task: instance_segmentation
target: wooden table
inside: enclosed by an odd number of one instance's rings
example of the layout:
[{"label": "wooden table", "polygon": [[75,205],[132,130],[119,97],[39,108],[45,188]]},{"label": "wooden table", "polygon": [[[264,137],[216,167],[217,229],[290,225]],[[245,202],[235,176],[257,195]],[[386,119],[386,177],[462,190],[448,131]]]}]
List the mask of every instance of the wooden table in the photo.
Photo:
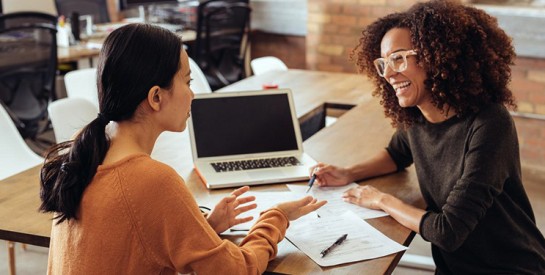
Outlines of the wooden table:
[{"label": "wooden table", "polygon": [[[259,89],[262,83],[274,81],[281,87],[292,88],[298,116],[303,117],[310,111],[329,102],[347,104],[358,104],[340,118],[335,124],[322,130],[304,142],[305,151],[319,161],[341,165],[350,165],[369,157],[372,153],[386,146],[393,130],[384,115],[377,99],[370,97],[370,85],[362,75],[291,70],[283,73],[275,72],[249,78],[221,90],[239,89],[248,90]],[[38,195],[39,189],[38,176],[39,168],[36,167],[0,182],[0,239],[26,243],[48,247],[51,224],[51,215],[38,213],[37,209],[40,203]],[[403,253],[399,253],[375,259],[325,268],[321,268],[285,239],[279,245],[278,256],[268,266],[269,271],[291,274],[323,273],[330,274],[375,274],[392,273]],[[418,187],[415,172],[412,168],[402,172],[365,181],[365,184],[371,184],[384,191],[395,194],[410,204],[422,207],[423,203]],[[228,189],[207,190],[192,167],[188,143],[185,151],[172,150],[184,158],[183,164],[177,170],[186,181],[187,185],[200,205],[207,205],[230,192]],[[415,234],[389,217],[367,220],[373,226],[392,239],[408,246]],[[273,190],[288,190],[284,184],[275,184],[251,187],[254,191]]]},{"label": "wooden table", "polygon": [[[103,41],[107,35],[105,32],[104,36],[91,39],[86,42],[81,42],[80,44],[68,47],[58,47],[57,57],[58,63],[63,63],[74,62],[83,59],[90,59],[98,56],[100,53]],[[196,38],[196,32],[192,30],[185,30],[180,33],[183,39],[184,43],[194,41]]]}]

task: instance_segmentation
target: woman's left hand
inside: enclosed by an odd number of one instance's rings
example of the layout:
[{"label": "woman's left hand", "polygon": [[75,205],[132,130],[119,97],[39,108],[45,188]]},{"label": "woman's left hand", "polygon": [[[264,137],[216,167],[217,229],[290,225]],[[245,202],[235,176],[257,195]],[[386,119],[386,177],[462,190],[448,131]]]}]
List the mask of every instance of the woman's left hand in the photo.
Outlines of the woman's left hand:
[{"label": "woman's left hand", "polygon": [[207,219],[212,228],[219,234],[233,226],[250,221],[254,218],[252,216],[240,218],[236,217],[243,213],[256,208],[258,206],[254,203],[246,204],[255,201],[255,196],[243,197],[239,197],[250,189],[247,185],[234,191],[228,196],[223,198],[214,208],[207,217]]},{"label": "woman's left hand", "polygon": [[364,185],[366,186],[361,186],[349,189],[343,195],[343,200],[363,207],[380,210],[380,201],[385,194],[373,187],[368,185]]}]

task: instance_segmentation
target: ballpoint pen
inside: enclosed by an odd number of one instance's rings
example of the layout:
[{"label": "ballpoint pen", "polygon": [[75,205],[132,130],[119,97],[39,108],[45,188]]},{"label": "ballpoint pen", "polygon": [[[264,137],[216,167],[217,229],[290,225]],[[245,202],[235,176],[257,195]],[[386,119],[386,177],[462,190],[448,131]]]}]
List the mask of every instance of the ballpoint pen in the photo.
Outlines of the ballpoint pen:
[{"label": "ballpoint pen", "polygon": [[313,171],[313,172],[308,184],[309,187],[306,192],[307,194],[310,191],[313,185],[316,178],[316,176],[315,172],[316,172],[318,168],[315,168]]},{"label": "ballpoint pen", "polygon": [[324,257],[335,247],[342,244],[346,239],[347,238],[347,234],[345,234],[343,235],[335,241],[332,245],[325,249],[320,253],[322,258]]}]

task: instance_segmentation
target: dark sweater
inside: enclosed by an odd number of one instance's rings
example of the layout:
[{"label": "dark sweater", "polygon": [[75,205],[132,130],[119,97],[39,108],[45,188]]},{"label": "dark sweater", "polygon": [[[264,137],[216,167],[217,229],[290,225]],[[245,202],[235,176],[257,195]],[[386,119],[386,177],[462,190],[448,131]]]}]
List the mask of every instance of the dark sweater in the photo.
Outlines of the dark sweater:
[{"label": "dark sweater", "polygon": [[462,118],[454,117],[442,123],[432,124],[423,119],[405,131],[399,130],[394,134],[387,149],[400,170],[414,162],[422,194],[427,204],[427,211],[420,224],[420,234],[426,240],[432,243],[432,252],[438,274],[468,274],[477,273],[504,274],[508,273],[523,274],[545,274],[545,240],[536,225],[532,208],[521,181],[519,151],[516,130],[512,119],[506,108],[500,105],[490,105],[476,114]]}]

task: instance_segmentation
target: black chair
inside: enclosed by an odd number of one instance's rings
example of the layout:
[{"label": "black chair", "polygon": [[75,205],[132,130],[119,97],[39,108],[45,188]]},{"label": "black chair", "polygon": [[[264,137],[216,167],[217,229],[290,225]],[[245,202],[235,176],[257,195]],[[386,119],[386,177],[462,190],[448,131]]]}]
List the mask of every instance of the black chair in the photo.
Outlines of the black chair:
[{"label": "black chair", "polygon": [[36,24],[40,24],[40,23],[53,25],[55,27],[57,22],[57,18],[53,15],[45,13],[35,12],[14,12],[12,13],[0,14],[4,18],[0,24],[0,29],[3,29],[13,27],[18,27],[23,25]]},{"label": "black chair", "polygon": [[71,17],[73,13],[77,13],[81,16],[86,15],[91,15],[93,19],[93,23],[106,23],[110,22],[110,18],[107,7],[107,0],[55,0],[56,9],[59,15],[63,15],[66,17]]},{"label": "black chair", "polygon": [[245,64],[244,60],[249,40],[249,26],[251,9],[247,1],[226,1],[210,0],[201,3],[198,7],[197,12],[197,37],[193,54],[193,57],[204,73],[213,91],[214,90],[230,84],[239,80],[245,77]]},{"label": "black chair", "polygon": [[0,102],[5,108],[17,127],[23,138],[29,138],[34,141],[38,141],[38,135],[48,127],[47,112],[48,103],[55,98],[55,82],[57,62],[56,23],[56,17],[51,15],[32,12],[21,12],[0,15]]}]

